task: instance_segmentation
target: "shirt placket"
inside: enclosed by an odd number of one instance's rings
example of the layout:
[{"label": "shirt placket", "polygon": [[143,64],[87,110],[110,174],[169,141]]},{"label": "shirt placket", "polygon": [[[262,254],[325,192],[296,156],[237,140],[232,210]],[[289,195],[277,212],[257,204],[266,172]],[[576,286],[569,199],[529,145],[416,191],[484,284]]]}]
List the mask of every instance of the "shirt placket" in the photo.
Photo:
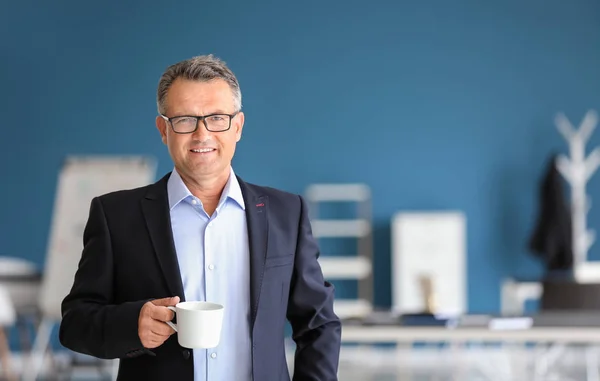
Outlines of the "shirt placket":
[{"label": "shirt placket", "polygon": [[[218,292],[217,285],[218,280],[217,279],[215,260],[215,251],[217,235],[215,231],[215,220],[217,217],[217,212],[215,212],[208,222],[205,230],[204,249],[204,257],[205,289],[205,300],[211,302],[216,301]],[[214,365],[218,358],[218,354],[215,348],[206,350],[206,364],[207,380],[216,380],[218,375],[214,374],[216,367]]]}]

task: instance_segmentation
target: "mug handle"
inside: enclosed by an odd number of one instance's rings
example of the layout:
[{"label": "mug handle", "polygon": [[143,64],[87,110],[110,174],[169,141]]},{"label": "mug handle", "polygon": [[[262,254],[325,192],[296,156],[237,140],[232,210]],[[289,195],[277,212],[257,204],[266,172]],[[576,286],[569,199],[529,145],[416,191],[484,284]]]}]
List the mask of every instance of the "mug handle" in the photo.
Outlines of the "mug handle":
[{"label": "mug handle", "polygon": [[[170,321],[166,321],[168,322],[164,322],[168,325],[176,332],[178,332],[176,324]],[[167,306],[167,308],[171,310],[175,313],[176,313],[176,311],[175,307],[171,306]]]}]

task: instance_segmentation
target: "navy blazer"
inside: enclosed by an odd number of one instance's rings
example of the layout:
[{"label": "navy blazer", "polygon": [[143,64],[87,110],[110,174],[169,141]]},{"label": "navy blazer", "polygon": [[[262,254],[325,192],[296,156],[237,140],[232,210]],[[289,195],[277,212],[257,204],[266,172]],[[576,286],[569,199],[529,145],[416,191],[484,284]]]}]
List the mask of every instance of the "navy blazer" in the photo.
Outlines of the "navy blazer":
[{"label": "navy blazer", "polygon": [[[147,300],[176,296],[185,299],[171,228],[167,192],[169,173],[154,184],[139,188],[114,192],[93,199],[84,233],[84,248],[71,291],[63,301],[59,339],[64,346],[74,351],[105,359],[121,358],[117,380],[164,380],[193,381],[193,352],[178,345],[175,333],[160,347],[150,350],[143,348],[138,335],[138,319],[141,308]],[[341,325],[333,310],[334,287],[324,280],[318,261],[319,251],[317,243],[312,234],[306,205],[302,197],[271,188],[249,184],[238,178],[246,206],[250,254],[251,333],[253,378],[257,381],[289,380],[284,347],[284,326],[287,317],[291,325],[296,346],[293,380],[336,381],[340,347]]]}]

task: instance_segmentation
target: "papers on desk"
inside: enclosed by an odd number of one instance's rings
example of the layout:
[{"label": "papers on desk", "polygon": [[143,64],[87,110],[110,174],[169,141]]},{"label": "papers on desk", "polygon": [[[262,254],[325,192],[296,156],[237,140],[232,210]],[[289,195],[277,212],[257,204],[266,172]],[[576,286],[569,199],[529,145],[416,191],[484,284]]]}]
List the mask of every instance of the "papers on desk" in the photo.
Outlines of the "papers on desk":
[{"label": "papers on desk", "polygon": [[519,330],[528,329],[533,326],[533,318],[529,317],[505,317],[501,318],[494,318],[490,320],[488,327],[491,330]]},{"label": "papers on desk", "polygon": [[535,321],[534,317],[528,316],[517,316],[505,317],[489,315],[470,315],[448,316],[436,315],[424,313],[422,314],[397,314],[391,311],[374,311],[366,317],[359,319],[344,319],[344,325],[373,326],[393,326],[416,327],[446,327],[450,329],[473,328],[486,328],[490,330],[525,330],[533,327]]},{"label": "papers on desk", "polygon": [[448,316],[425,314],[399,314],[393,311],[385,310],[376,310],[364,317],[355,319],[343,319],[343,324],[347,326],[379,326],[430,327],[434,326],[452,329],[488,329],[492,331],[526,330],[536,327],[575,327],[600,328],[600,322],[597,311],[567,311],[543,312],[527,316],[498,316],[482,314],[469,314],[454,316]]},{"label": "papers on desk", "polygon": [[519,330],[531,328],[534,324],[534,318],[527,316],[501,317],[496,317],[489,315],[465,315],[460,317],[456,328],[472,328],[476,327],[479,328],[486,327],[491,330]]}]

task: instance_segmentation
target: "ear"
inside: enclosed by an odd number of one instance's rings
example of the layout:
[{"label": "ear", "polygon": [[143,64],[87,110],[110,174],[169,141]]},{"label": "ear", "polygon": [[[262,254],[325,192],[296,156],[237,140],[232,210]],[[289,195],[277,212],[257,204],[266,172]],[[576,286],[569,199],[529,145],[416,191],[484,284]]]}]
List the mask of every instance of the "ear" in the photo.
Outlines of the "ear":
[{"label": "ear", "polygon": [[236,142],[239,142],[241,138],[245,119],[243,112],[239,112],[236,116],[233,122],[233,127],[235,131],[236,138]]},{"label": "ear", "polygon": [[159,115],[160,116],[157,116],[155,121],[157,129],[158,129],[161,136],[162,141],[166,146],[167,144],[167,130],[166,132],[167,126],[167,121],[165,120]]}]

